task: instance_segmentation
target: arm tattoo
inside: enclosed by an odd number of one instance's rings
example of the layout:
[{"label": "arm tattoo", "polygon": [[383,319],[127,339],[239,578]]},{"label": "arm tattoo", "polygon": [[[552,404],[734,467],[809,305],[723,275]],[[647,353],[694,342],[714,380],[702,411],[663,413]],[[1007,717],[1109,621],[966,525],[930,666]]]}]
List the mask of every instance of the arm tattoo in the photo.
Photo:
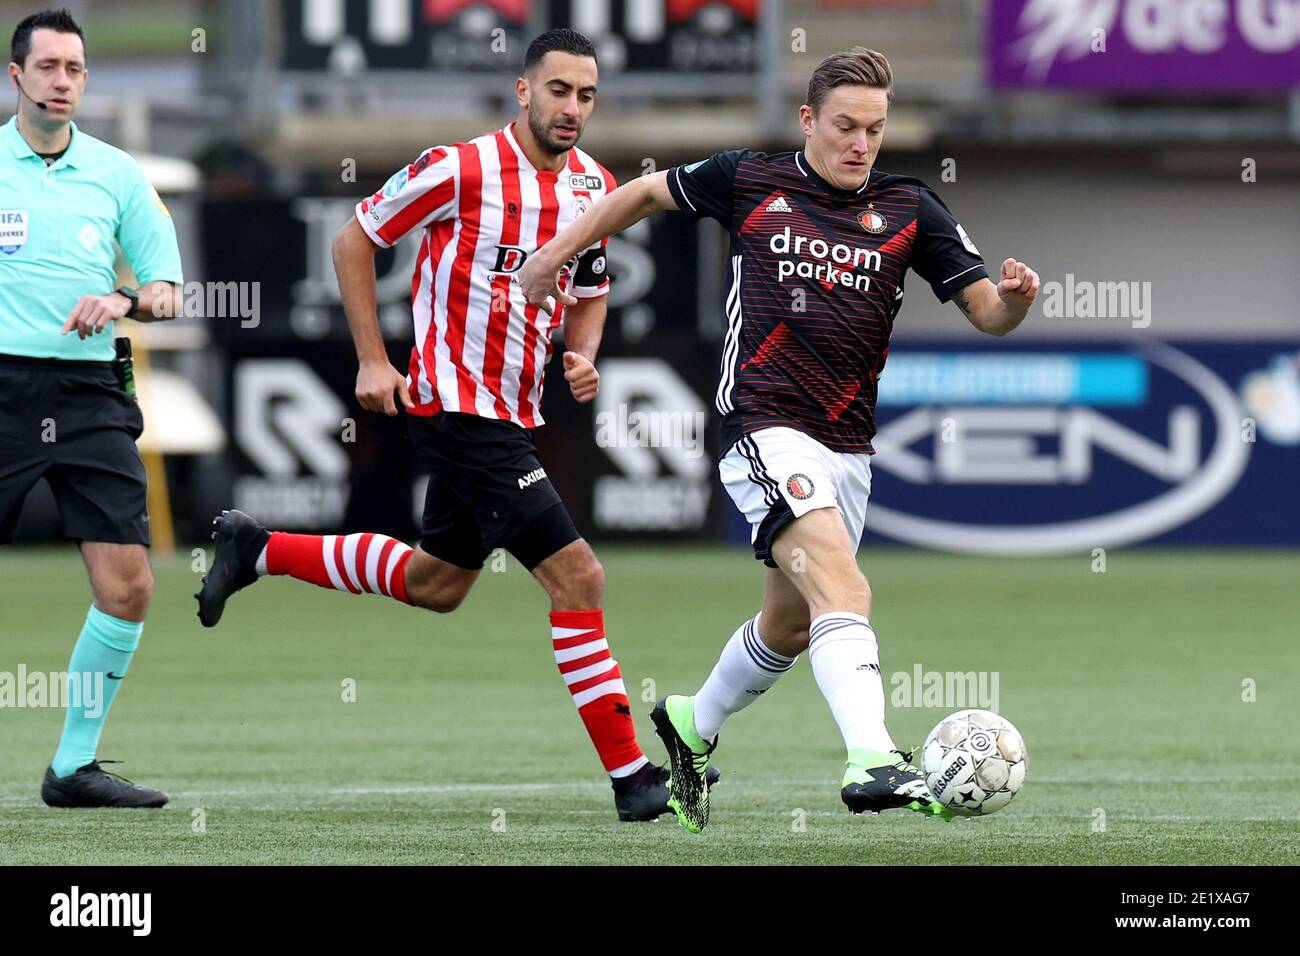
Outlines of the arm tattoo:
[{"label": "arm tattoo", "polygon": [[962,311],[969,319],[971,313],[968,299],[964,290],[958,290],[952,295],[952,300]]}]

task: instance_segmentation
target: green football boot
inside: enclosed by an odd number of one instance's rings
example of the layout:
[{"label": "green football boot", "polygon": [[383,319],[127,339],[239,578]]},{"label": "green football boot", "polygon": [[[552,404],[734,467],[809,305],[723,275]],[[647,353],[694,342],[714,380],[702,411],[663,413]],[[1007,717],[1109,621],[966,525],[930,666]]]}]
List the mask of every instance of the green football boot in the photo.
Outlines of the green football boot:
[{"label": "green football boot", "polygon": [[704,741],[695,729],[693,697],[670,695],[660,700],[650,715],[658,735],[663,741],[670,759],[669,798],[668,805],[676,814],[679,824],[692,833],[699,833],[707,825],[709,817],[709,759],[717,745],[717,738],[711,743]]},{"label": "green football boot", "polygon": [[868,812],[879,814],[882,810],[904,808],[949,820],[955,815],[935,799],[927,786],[924,777],[912,763],[913,754],[900,751],[881,752],[868,750],[852,750],[849,754],[842,782],[841,799],[853,814]]}]

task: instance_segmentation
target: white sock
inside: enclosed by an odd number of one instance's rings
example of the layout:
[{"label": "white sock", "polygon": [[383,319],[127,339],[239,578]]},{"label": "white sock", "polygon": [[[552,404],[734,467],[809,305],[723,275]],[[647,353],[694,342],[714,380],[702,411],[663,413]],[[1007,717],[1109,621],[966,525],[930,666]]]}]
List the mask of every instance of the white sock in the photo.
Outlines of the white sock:
[{"label": "white sock", "polygon": [[612,779],[620,779],[631,776],[651,761],[644,755],[621,767],[608,771],[609,775]]},{"label": "white sock", "polygon": [[793,666],[797,659],[776,653],[763,643],[758,631],[759,615],[740,626],[723,649],[720,659],[694,699],[694,717],[697,731],[704,740],[710,741],[716,736],[727,719],[753,702]]},{"label": "white sock", "polygon": [[268,575],[267,560],[268,545],[264,545],[256,561],[255,568],[256,573],[260,576]]},{"label": "white sock", "polygon": [[811,622],[809,656],[816,681],[831,708],[848,750],[867,749],[888,752],[896,746],[884,724],[885,698],[879,664],[876,637],[866,617],[850,612],[837,611],[823,614]]}]

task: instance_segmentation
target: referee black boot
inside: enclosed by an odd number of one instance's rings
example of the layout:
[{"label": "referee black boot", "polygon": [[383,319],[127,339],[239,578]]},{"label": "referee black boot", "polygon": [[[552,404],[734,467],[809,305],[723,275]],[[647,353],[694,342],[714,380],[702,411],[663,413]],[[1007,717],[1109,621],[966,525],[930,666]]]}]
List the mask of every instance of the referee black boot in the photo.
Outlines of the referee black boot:
[{"label": "referee black boot", "polygon": [[161,808],[168,802],[168,795],[159,790],[136,784],[102,769],[98,761],[92,761],[65,778],[56,777],[52,768],[47,768],[41,789],[41,797],[48,806],[62,808],[92,808],[103,807],[126,808]]},{"label": "referee black boot", "polygon": [[198,617],[205,627],[213,627],[220,621],[227,599],[239,590],[255,582],[258,577],[256,569],[257,560],[270,537],[270,532],[249,515],[237,510],[227,510],[214,519],[212,537],[216,544],[212,567],[202,579],[202,588],[195,596],[199,603]]}]

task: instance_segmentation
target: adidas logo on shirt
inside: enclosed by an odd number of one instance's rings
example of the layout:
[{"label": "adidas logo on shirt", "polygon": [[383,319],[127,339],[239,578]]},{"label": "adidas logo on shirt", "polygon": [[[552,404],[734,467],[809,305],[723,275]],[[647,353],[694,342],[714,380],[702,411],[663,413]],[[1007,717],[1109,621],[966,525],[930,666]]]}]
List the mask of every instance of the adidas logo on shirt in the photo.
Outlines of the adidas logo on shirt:
[{"label": "adidas logo on shirt", "polygon": [[768,212],[776,212],[791,213],[794,211],[787,202],[785,197],[781,196],[769,203],[765,210]]}]

